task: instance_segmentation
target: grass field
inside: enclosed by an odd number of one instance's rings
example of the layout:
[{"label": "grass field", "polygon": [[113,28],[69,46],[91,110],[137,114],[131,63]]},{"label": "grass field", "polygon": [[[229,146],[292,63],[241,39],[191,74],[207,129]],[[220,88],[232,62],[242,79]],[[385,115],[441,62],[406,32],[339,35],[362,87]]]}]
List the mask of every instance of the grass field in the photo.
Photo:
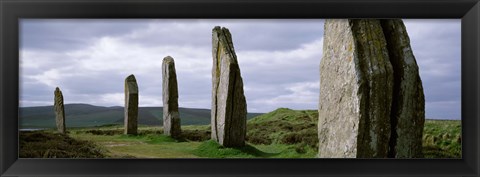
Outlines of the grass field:
[{"label": "grass field", "polygon": [[268,157],[285,158],[303,158],[314,157],[315,153],[313,149],[308,153],[298,153],[294,145],[279,144],[259,145],[248,143],[246,147],[242,148],[223,148],[217,143],[210,140],[210,131],[208,126],[182,126],[183,134],[181,138],[175,139],[168,137],[162,134],[163,130],[159,127],[139,127],[139,135],[122,135],[123,130],[122,127],[116,126],[111,127],[79,129],[71,130],[70,136],[75,139],[95,142],[98,145],[109,150],[105,156],[116,158],[118,157],[123,158],[135,157],[136,158],[200,158],[204,157],[217,158],[223,158],[227,157],[236,158]]},{"label": "grass field", "polygon": [[[51,130],[28,132],[21,132],[21,157],[60,157],[121,158],[312,158],[316,157],[318,146],[318,141],[316,128],[318,114],[316,110],[294,110],[281,108],[272,112],[258,116],[248,121],[247,126],[247,146],[240,148],[224,148],[214,141],[210,140],[210,127],[206,125],[198,125],[182,126],[182,136],[176,140],[163,135],[163,130],[158,126],[140,126],[138,135],[123,135],[123,127],[118,125],[111,125],[87,128],[70,128],[67,136],[60,135]],[[461,128],[460,121],[427,120],[424,129],[424,153],[426,158],[461,158]],[[54,144],[61,144],[66,141],[61,149]],[[76,155],[78,149],[83,149]]]},{"label": "grass field", "polygon": [[423,153],[426,158],[461,158],[462,152],[461,143],[462,145],[461,126],[461,121],[451,120],[427,120],[424,127],[423,144]]}]

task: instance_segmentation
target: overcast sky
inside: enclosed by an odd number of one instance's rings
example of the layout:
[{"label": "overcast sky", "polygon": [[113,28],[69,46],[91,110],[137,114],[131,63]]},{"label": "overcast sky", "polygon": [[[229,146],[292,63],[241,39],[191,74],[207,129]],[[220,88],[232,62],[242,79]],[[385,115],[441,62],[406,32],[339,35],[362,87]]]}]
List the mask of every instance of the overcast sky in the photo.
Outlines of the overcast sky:
[{"label": "overcast sky", "polygon": [[[319,66],[322,55],[323,39],[323,20],[199,20],[195,19],[117,20],[57,20],[23,19],[20,23],[20,107],[53,105],[53,90],[58,86],[63,92],[65,103],[85,103],[102,106],[124,106],[124,79],[130,74],[135,74],[139,87],[139,106],[162,106],[162,59],[168,55],[175,59],[179,91],[179,107],[211,109],[211,72],[212,66],[211,31],[214,26],[223,26],[230,29],[244,83],[244,89],[247,100],[248,112],[268,112],[280,107],[295,109],[317,109],[319,89]],[[461,61],[460,20],[404,20],[419,67],[426,97],[426,118],[460,119],[461,115],[460,95],[461,77],[460,71]]]}]

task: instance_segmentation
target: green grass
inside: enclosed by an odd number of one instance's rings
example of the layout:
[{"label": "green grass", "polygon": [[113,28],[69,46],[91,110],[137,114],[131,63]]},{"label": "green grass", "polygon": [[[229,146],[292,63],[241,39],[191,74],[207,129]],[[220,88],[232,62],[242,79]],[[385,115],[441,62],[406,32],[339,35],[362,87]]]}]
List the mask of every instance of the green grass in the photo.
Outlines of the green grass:
[{"label": "green grass", "polygon": [[[182,125],[182,135],[176,139],[163,135],[163,129],[158,126],[139,126],[137,135],[123,135],[123,126],[113,124],[87,128],[68,128],[68,136],[56,134],[53,130],[40,131],[34,136],[20,136],[21,157],[96,157],[119,158],[315,158],[318,150],[317,126],[318,112],[314,110],[293,110],[285,108],[281,108],[247,121],[247,146],[238,148],[225,148],[210,139],[210,125]],[[424,130],[423,145],[425,158],[461,158],[461,128],[460,121],[426,120]],[[71,154],[69,150],[74,151],[81,148],[83,155]],[[44,140],[44,145],[32,145]],[[89,150],[98,153],[88,154]],[[44,138],[42,133],[47,133]],[[64,155],[53,155],[56,153]]]},{"label": "green grass", "polygon": [[258,145],[246,144],[246,146],[237,148],[227,148],[222,146],[215,141],[209,140],[202,143],[198,148],[193,151],[193,155],[194,154],[200,157],[217,158],[312,158],[316,156],[316,150],[306,147],[307,149],[304,149],[305,147],[299,148],[298,146],[281,144],[262,145]]},{"label": "green grass", "polygon": [[[120,126],[111,126],[109,127],[103,127],[92,129],[75,129],[70,131],[71,136],[76,139],[85,140],[89,140],[95,142],[99,145],[105,147],[108,151],[107,156],[114,158],[131,158],[135,157],[140,158],[207,158],[299,158],[315,157],[317,151],[311,148],[299,147],[301,145],[284,145],[280,144],[262,145],[247,144],[247,146],[239,148],[224,148],[214,141],[210,140],[209,126],[182,126],[182,135],[179,140],[163,135],[161,128],[151,127],[139,127],[138,135],[123,135]],[[205,135],[200,137],[199,133]]]},{"label": "green grass", "polygon": [[[138,135],[124,135],[122,131],[117,131],[118,127],[114,126],[115,127],[108,127],[93,129],[79,129],[71,131],[71,136],[76,139],[92,141],[101,146],[105,147],[108,151],[106,155],[111,158],[193,158],[198,157],[190,153],[201,143],[199,142],[184,140],[177,140],[161,134],[164,131],[156,127],[139,127]],[[91,134],[92,130],[96,130],[97,134]]]},{"label": "green grass", "polygon": [[318,118],[318,112],[315,110],[293,110],[286,108],[280,108],[276,110],[259,116],[248,121],[247,126],[247,141],[253,144],[262,144],[266,145],[273,144],[287,144],[292,145],[297,144],[301,144],[305,146],[309,146],[314,149],[318,148],[317,122]]},{"label": "green grass", "polygon": [[462,154],[461,145],[462,141],[461,130],[461,121],[455,120],[426,120],[424,128],[423,143],[423,153],[426,158],[461,158]]},{"label": "green grass", "polygon": [[246,146],[237,148],[227,148],[222,146],[215,141],[213,140],[209,140],[204,142],[197,148],[192,153],[200,157],[221,158],[241,158],[264,157],[269,157],[276,154],[272,153],[267,153],[260,150],[251,145],[247,144]]}]

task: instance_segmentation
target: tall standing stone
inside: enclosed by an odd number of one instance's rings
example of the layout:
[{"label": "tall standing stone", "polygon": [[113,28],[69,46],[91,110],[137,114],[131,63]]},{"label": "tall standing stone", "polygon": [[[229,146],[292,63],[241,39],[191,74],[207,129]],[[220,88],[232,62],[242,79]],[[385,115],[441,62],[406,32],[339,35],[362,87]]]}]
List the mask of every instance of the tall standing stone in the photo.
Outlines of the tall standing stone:
[{"label": "tall standing stone", "polygon": [[125,79],[125,97],[124,118],[124,127],[125,125],[124,133],[127,134],[137,134],[138,109],[138,86],[134,75],[132,74]]},{"label": "tall standing stone", "polygon": [[324,50],[320,68],[320,91],[319,118],[318,128],[319,132],[319,157],[387,157],[390,132],[390,107],[384,105],[390,105],[392,99],[393,81],[393,72],[386,48],[386,43],[379,20],[325,20]]},{"label": "tall standing stone", "polygon": [[178,90],[176,74],[175,66],[173,57],[168,56],[163,59],[162,68],[162,83],[163,93],[162,91],[163,99],[163,122],[164,134],[170,136],[175,137],[179,137],[181,134],[181,127],[179,114],[178,107]]},{"label": "tall standing stone", "polygon": [[392,136],[390,141],[391,147],[389,156],[399,158],[423,157],[422,150],[422,144],[423,130],[425,118],[425,100],[423,90],[422,82],[420,78],[418,66],[410,45],[410,40],[402,20],[398,19],[390,19],[388,20],[381,20],[382,27],[386,38],[390,60],[394,69],[394,78],[395,82],[391,116],[392,124]]},{"label": "tall standing stone", "polygon": [[[320,94],[318,130],[319,134],[319,157],[377,158],[396,157],[420,157],[414,150],[407,150],[405,146],[415,149],[421,148],[421,132],[418,138],[417,133],[423,131],[424,109],[423,91],[415,60],[411,51],[404,26],[399,25],[398,21],[394,21],[394,26],[389,20],[383,21],[371,19],[357,20],[335,19],[337,20],[326,20],[325,27],[323,56],[320,67]],[[399,142],[412,137],[416,140],[408,140],[409,144],[398,146]],[[383,28],[390,26],[397,34],[393,35]],[[410,130],[416,133],[405,133]],[[400,152],[405,155],[396,155]],[[409,74],[404,74],[408,69]]]},{"label": "tall standing stone", "polygon": [[217,26],[212,30],[212,44],[213,48],[212,52],[213,56],[212,81],[212,102],[211,117],[212,139],[217,141],[220,144],[226,147],[236,147],[245,145],[246,129],[246,122],[247,108],[243,88],[243,83],[230,32],[227,28],[221,28]]},{"label": "tall standing stone", "polygon": [[64,103],[63,95],[61,91],[57,86],[54,92],[54,108],[56,119],[56,124],[57,128],[60,133],[65,134],[66,132],[65,118]]}]

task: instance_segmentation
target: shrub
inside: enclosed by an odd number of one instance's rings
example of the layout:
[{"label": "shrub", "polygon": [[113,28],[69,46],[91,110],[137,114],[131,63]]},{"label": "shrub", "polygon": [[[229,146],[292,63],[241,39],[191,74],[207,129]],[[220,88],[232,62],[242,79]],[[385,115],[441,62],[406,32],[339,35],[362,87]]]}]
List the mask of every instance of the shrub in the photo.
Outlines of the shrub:
[{"label": "shrub", "polygon": [[106,157],[104,149],[98,147],[93,143],[89,141],[84,141],[76,140],[72,138],[67,135],[57,133],[53,133],[41,131],[36,131],[32,132],[20,132],[19,140],[19,144],[20,148],[19,157],[24,158],[102,158]]}]

